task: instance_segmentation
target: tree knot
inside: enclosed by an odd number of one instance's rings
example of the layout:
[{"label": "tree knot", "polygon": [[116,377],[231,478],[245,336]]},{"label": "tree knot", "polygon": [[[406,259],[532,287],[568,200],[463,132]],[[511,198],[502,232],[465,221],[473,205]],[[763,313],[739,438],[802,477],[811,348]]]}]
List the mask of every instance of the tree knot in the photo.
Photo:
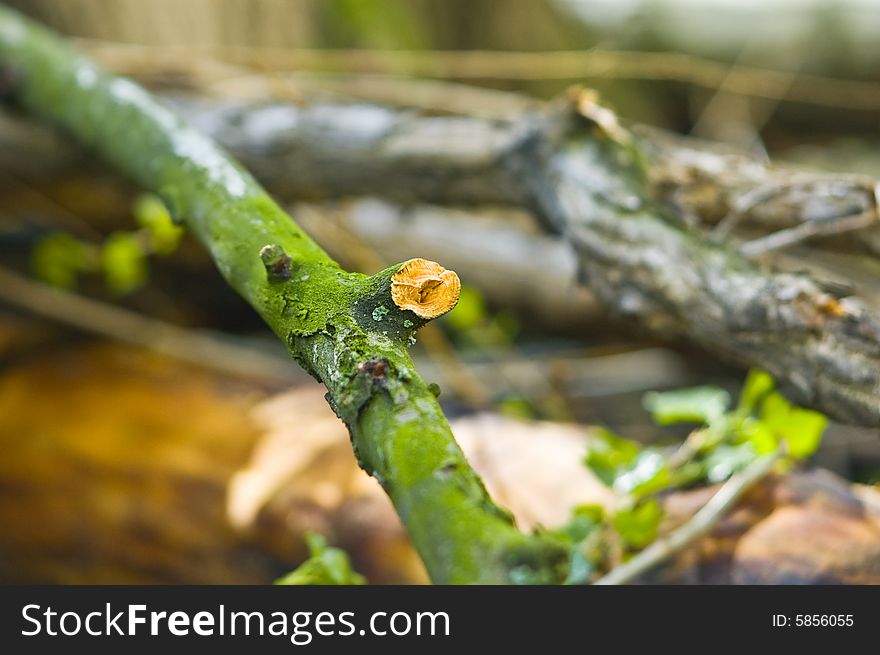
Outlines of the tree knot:
[{"label": "tree knot", "polygon": [[380,384],[384,382],[388,372],[389,362],[385,357],[380,357],[361,362],[357,366],[358,372],[364,374],[375,384]]},{"label": "tree knot", "polygon": [[289,280],[292,274],[291,267],[291,258],[285,252],[281,246],[277,244],[268,244],[261,249],[259,254],[266,270],[269,281],[282,281]]}]

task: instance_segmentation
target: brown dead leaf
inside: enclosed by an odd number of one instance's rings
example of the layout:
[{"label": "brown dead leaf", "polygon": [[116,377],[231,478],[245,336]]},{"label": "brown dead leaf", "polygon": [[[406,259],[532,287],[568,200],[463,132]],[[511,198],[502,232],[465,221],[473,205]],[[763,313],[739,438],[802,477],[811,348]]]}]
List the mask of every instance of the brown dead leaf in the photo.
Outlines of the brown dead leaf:
[{"label": "brown dead leaf", "polygon": [[[258,423],[266,432],[246,468],[236,474],[231,483],[228,504],[229,517],[235,526],[247,527],[276,493],[297,494],[317,506],[332,510],[354,498],[380,504],[390,513],[392,509],[381,487],[360,470],[351,452],[347,430],[330,409],[317,389],[299,388],[268,400],[256,408],[254,414]],[[522,530],[539,526],[556,527],[568,521],[571,508],[579,504],[612,505],[616,496],[582,465],[590,430],[576,426],[517,420],[493,414],[480,414],[452,421],[452,428],[459,444],[497,502],[511,511]],[[339,451],[334,460],[338,465],[331,470],[326,469],[326,454],[333,450]],[[323,456],[325,465],[321,468],[314,467],[314,462]]]},{"label": "brown dead leaf", "polygon": [[[350,549],[367,574],[381,568],[384,579],[393,574],[387,568],[406,573],[400,581],[421,581],[426,579],[388,498],[378,484],[358,467],[350,446],[348,432],[323,399],[322,387],[300,387],[269,399],[254,408],[252,415],[264,433],[246,466],[235,473],[229,487],[227,510],[231,523],[244,530],[259,532],[276,517],[286,516],[287,527],[298,534],[308,529],[327,534],[333,542]],[[611,504],[615,496],[581,465],[590,431],[574,426],[521,421],[490,414],[482,414],[453,421],[452,427],[461,447],[497,501],[511,510],[523,530],[540,525],[554,527],[567,522],[571,506],[586,503]],[[392,551],[398,558],[383,565],[375,561],[361,562],[357,553],[365,548],[387,561]]]},{"label": "brown dead leaf", "polygon": [[519,528],[527,530],[538,526],[557,527],[569,521],[571,509],[579,504],[595,504],[612,507],[617,497],[583,465],[590,434],[589,429],[574,425],[518,420],[494,414],[485,413],[452,421],[452,428],[458,442],[470,462],[481,476],[494,500],[514,513]]},{"label": "brown dead leaf", "polygon": [[[649,580],[668,583],[749,584],[880,584],[880,490],[851,484],[828,471],[814,469],[768,479],[748,494],[732,513],[723,519],[711,534],[693,544],[654,574]],[[673,494],[665,502],[672,522],[681,522],[707,500],[713,488]]]},{"label": "brown dead leaf", "polygon": [[356,569],[374,580],[402,583],[426,582],[427,578],[420,561],[414,552],[391,504],[381,487],[360,469],[354,457],[346,428],[325,402],[322,386],[299,387],[267,399],[253,409],[250,415],[262,433],[248,461],[230,479],[227,497],[227,515],[233,525],[264,540],[273,535],[273,550],[280,550],[291,537],[300,538],[308,530],[326,535],[331,542],[349,551]]},{"label": "brown dead leaf", "polygon": [[[127,347],[79,345],[20,358],[0,375],[0,550],[0,580],[7,582],[107,582],[266,583],[297,565],[304,555],[303,532],[315,529],[351,553],[356,567],[374,582],[425,582],[425,575],[388,500],[377,484],[357,467],[345,428],[328,408],[317,384],[269,398],[249,383],[239,382]],[[852,485],[828,472],[810,471],[770,479],[755,489],[709,536],[695,543],[653,578],[669,582],[880,582],[880,491]],[[511,509],[521,527],[557,526],[566,521],[572,506],[584,503],[614,504],[614,496],[581,465],[590,430],[581,427],[515,420],[484,413],[454,421],[453,428],[462,447],[498,503]],[[691,516],[714,490],[675,493],[665,500],[670,526]]]},{"label": "brown dead leaf", "polygon": [[3,370],[0,380],[0,521],[0,579],[6,582],[119,583],[170,582],[253,582],[270,580],[279,563],[233,532],[223,515],[223,489],[231,471],[243,461],[259,433],[246,417],[254,398],[248,387],[134,349],[111,346],[80,346],[66,350],[57,347]]}]

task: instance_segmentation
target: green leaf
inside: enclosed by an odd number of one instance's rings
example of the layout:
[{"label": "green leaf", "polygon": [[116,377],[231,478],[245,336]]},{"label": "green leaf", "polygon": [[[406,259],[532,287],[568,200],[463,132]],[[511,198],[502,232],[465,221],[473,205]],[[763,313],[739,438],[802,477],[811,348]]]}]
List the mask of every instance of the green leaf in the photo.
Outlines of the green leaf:
[{"label": "green leaf", "polygon": [[717,483],[727,480],[731,475],[744,468],[759,456],[750,442],[745,442],[737,445],[729,445],[723,444],[710,451],[703,462],[706,479],[711,483]]},{"label": "green leaf", "polygon": [[587,555],[575,547],[572,552],[569,564],[568,574],[564,582],[567,585],[578,585],[587,583],[589,581],[596,569],[595,563],[590,560]]},{"label": "green leaf", "polygon": [[150,194],[141,194],[134,203],[134,215],[137,223],[148,230],[150,234],[152,247],[155,253],[161,255],[168,255],[176,249],[184,232],[182,228],[174,223],[168,210],[159,197]]},{"label": "green leaf", "polygon": [[788,454],[795,459],[803,459],[812,455],[818,447],[827,424],[827,419],[823,414],[810,410],[797,407],[791,404],[780,393],[773,393],[765,399],[761,409],[761,420],[785,442]]},{"label": "green leaf", "polygon": [[314,533],[307,533],[306,539],[310,552],[310,557],[295,570],[276,581],[276,585],[362,585],[366,583],[366,579],[352,569],[348,556],[343,550],[327,546],[326,541],[322,536]]},{"label": "green leaf", "polygon": [[568,577],[564,580],[566,584],[582,584],[588,581],[595,571],[598,562],[602,556],[602,550],[598,546],[601,541],[601,535],[599,531],[604,521],[604,509],[601,505],[587,504],[576,507],[572,512],[571,518],[567,524],[551,532],[551,534],[570,545],[571,555]]},{"label": "green leaf", "polygon": [[618,475],[623,470],[635,459],[640,450],[640,446],[634,442],[618,437],[605,428],[597,428],[589,443],[585,464],[609,487],[613,486]]},{"label": "green leaf", "polygon": [[690,422],[710,425],[723,417],[730,404],[730,396],[725,390],[712,386],[702,386],[687,389],[664,392],[653,392],[645,395],[643,403],[647,410],[651,412],[655,421],[661,425],[667,425],[685,422]]},{"label": "green leaf", "polygon": [[660,451],[650,448],[643,448],[635,442],[615,436],[609,431],[601,428],[596,430],[594,436],[590,441],[585,463],[600,480],[620,494],[646,495],[662,489],[669,485],[670,477],[665,457]]},{"label": "green leaf", "polygon": [[643,450],[626,466],[620,469],[612,486],[615,491],[622,494],[633,494],[639,496],[649,494],[661,490],[669,485],[670,478],[665,456],[657,450],[648,448]]},{"label": "green leaf", "polygon": [[656,537],[658,529],[663,517],[663,509],[659,502],[654,499],[646,499],[629,508],[618,511],[613,517],[612,524],[626,544],[637,549],[643,548],[653,541]]},{"label": "green leaf", "polygon": [[749,442],[758,456],[768,454],[777,450],[779,443],[779,438],[775,431],[766,422],[747,416],[735,424],[734,435],[738,440]]},{"label": "green leaf", "polygon": [[[737,412],[745,416],[737,431],[739,436],[751,442],[758,454],[766,454],[776,449],[780,441],[785,442],[789,456],[800,460],[813,454],[820,444],[822,435],[827,425],[827,418],[820,413],[793,405],[781,394],[775,390],[775,381],[769,373],[755,370],[750,372],[744,385]],[[749,418],[756,416],[760,419],[756,420]]]},{"label": "green leaf", "polygon": [[66,289],[72,289],[76,287],[77,278],[80,273],[93,270],[95,266],[96,254],[95,249],[89,244],[85,243],[66,233],[54,233],[42,238],[36,245],[32,254],[32,268],[36,277],[53,286]]},{"label": "green leaf", "polygon": [[604,516],[604,510],[602,506],[593,504],[587,504],[578,506],[572,511],[572,515],[568,523],[552,533],[574,544],[579,543],[588,537],[597,528],[602,524]]},{"label": "green leaf", "polygon": [[106,240],[101,252],[101,262],[107,285],[116,294],[123,295],[131,292],[142,286],[148,280],[148,268],[145,254],[135,235],[121,232],[112,235]]},{"label": "green leaf", "polygon": [[754,369],[749,371],[741,392],[738,409],[749,414],[756,412],[761,402],[775,387],[775,381],[771,374],[764,371]]}]

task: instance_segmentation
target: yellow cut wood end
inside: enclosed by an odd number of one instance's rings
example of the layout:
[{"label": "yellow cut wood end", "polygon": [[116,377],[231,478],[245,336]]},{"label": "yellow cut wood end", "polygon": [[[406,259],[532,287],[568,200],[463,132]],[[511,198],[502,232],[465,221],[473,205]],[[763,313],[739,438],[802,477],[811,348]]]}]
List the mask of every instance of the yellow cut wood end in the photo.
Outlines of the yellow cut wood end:
[{"label": "yellow cut wood end", "polygon": [[433,319],[451,310],[456,304],[460,296],[461,284],[459,277],[455,272],[444,268],[438,263],[423,259],[417,258],[406,261],[391,279],[391,294],[393,302],[401,309],[410,310],[420,317],[426,319]]}]

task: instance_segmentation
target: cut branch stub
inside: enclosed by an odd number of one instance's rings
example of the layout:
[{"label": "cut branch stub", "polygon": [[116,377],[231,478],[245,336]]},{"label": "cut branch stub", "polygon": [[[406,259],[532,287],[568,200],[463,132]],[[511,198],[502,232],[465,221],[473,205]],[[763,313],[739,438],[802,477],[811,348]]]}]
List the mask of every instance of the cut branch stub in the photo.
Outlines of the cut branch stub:
[{"label": "cut branch stub", "polygon": [[420,317],[429,320],[443,315],[455,306],[460,296],[461,284],[458,276],[455,272],[444,268],[436,262],[418,258],[406,261],[391,278],[391,297],[396,306],[403,310],[410,310]]},{"label": "cut branch stub", "polygon": [[268,244],[261,249],[259,254],[266,270],[269,281],[284,281],[290,279],[292,273],[291,268],[291,258],[285,252],[281,246],[277,244]]}]

